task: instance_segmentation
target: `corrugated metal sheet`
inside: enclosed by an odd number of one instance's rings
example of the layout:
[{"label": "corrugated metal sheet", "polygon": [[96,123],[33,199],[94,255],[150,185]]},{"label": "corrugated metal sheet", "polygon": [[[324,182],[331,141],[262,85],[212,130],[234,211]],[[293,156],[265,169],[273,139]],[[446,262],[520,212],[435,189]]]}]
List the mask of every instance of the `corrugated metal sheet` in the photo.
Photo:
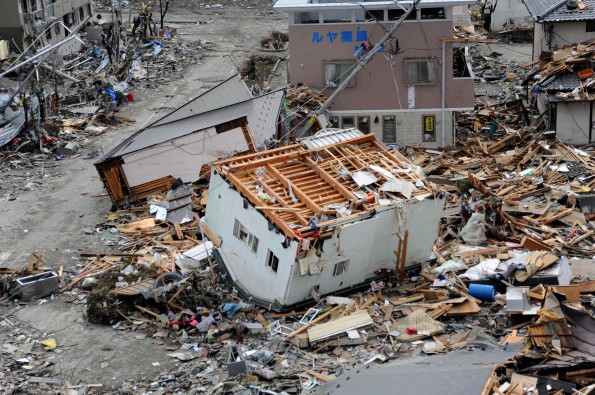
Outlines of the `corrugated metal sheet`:
[{"label": "corrugated metal sheet", "polygon": [[120,156],[134,152],[169,141],[203,130],[211,128],[219,124],[246,116],[257,147],[261,147],[265,139],[274,135],[276,130],[279,112],[283,101],[284,90],[279,90],[239,103],[197,115],[167,123],[153,126],[136,133],[128,138],[117,147],[108,153],[101,161],[113,157]]},{"label": "corrugated metal sheet", "polygon": [[253,97],[245,83],[240,77],[239,74],[235,74],[182,106],[176,109],[150,125],[150,127],[160,125],[217,109],[249,100]]},{"label": "corrugated metal sheet", "polygon": [[365,135],[364,133],[355,128],[343,129],[330,128],[328,129],[324,129],[316,133],[315,135],[298,140],[303,146],[310,149],[322,147]]}]

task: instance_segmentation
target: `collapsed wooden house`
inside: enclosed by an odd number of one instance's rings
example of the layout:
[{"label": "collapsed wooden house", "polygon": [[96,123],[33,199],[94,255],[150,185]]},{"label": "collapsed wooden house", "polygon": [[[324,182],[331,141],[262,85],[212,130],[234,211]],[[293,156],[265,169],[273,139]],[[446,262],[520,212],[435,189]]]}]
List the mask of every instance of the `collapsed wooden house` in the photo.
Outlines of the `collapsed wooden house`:
[{"label": "collapsed wooden house", "polygon": [[395,254],[398,242],[409,234],[404,265],[411,265],[430,258],[444,203],[444,196],[436,196],[423,177],[415,172],[415,166],[398,152],[389,150],[371,135],[352,130],[322,131],[293,145],[218,161],[213,165],[209,189],[209,199],[203,229],[219,241],[215,254],[218,263],[241,293],[257,304],[279,310],[374,279],[380,269],[395,269]]},{"label": "collapsed wooden house", "polygon": [[[183,106],[129,137],[109,152],[95,164],[98,172],[114,204],[119,205],[140,200],[150,195],[168,190],[174,179],[180,178],[185,182],[194,182],[209,175],[208,165],[215,160],[243,153],[253,153],[265,145],[266,140],[282,134],[283,122],[281,115],[282,105],[284,98],[284,90],[278,90],[270,93],[217,108],[222,103],[234,101],[235,95],[211,94],[212,100],[204,100],[204,95]],[[222,91],[221,85],[209,91]]]}]

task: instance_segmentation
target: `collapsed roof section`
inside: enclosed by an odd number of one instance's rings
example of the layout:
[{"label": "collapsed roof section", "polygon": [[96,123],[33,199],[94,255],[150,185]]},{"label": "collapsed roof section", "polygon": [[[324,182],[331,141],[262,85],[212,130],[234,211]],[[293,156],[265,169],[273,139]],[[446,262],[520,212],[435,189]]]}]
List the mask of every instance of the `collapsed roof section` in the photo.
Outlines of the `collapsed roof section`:
[{"label": "collapsed roof section", "polygon": [[[374,215],[376,207],[397,204],[400,200],[414,198],[421,200],[434,194],[424,178],[415,173],[413,164],[398,152],[389,150],[375,139],[374,135],[362,135],[351,139],[309,149],[299,144],[219,161],[214,164],[215,171],[228,181],[247,199],[290,238],[309,237],[321,230],[326,231],[339,225]],[[322,138],[329,139],[326,133]]]}]

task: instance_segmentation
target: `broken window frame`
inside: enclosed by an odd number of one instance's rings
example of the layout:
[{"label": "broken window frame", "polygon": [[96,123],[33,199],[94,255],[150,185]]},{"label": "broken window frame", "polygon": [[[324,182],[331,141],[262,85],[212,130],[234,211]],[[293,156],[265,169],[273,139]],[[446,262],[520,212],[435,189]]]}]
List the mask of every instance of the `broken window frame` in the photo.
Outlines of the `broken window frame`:
[{"label": "broken window frame", "polygon": [[323,23],[327,24],[338,23],[350,23],[352,20],[351,10],[323,10]]},{"label": "broken window frame", "polygon": [[[388,9],[388,15],[387,20],[390,21],[397,21],[405,12],[405,11],[399,8],[395,9]],[[407,17],[405,20],[417,20],[417,10],[413,10]]]},{"label": "broken window frame", "polygon": [[318,11],[313,11],[311,12],[295,12],[294,15],[294,23],[297,24],[318,24],[320,21],[320,16]]},{"label": "broken window frame", "polygon": [[429,8],[421,8],[420,13],[420,19],[423,20],[442,20],[446,19],[446,9],[443,7],[431,7]]},{"label": "broken window frame", "polygon": [[365,115],[363,116],[357,116],[357,129],[366,134],[370,134],[370,116]]},{"label": "broken window frame", "polygon": [[267,257],[266,266],[271,270],[277,274],[279,262],[279,258],[269,249],[267,253]]},{"label": "broken window frame", "polygon": [[[416,85],[436,85],[437,79],[436,58],[432,57],[433,58],[408,58],[404,59],[404,77],[405,85],[409,86]],[[425,64],[425,70],[423,69]]]},{"label": "broken window frame", "polygon": [[[341,119],[341,128],[344,129],[354,128],[355,126],[355,117],[353,116],[342,116]],[[350,122],[349,123],[349,118],[352,121]],[[347,123],[346,121],[347,119]]]},{"label": "broken window frame", "polygon": [[348,270],[349,263],[349,259],[344,259],[344,260],[337,262],[333,265],[333,272],[332,277],[337,277],[346,274]]},{"label": "broken window frame", "polygon": [[257,237],[255,236],[244,226],[241,223],[238,219],[235,219],[233,233],[236,238],[243,243],[250,249],[252,253],[256,254],[258,250],[258,245],[259,241]]},{"label": "broken window frame", "polygon": [[329,116],[329,122],[332,126],[333,127],[339,128],[340,122],[340,117],[338,116]]},{"label": "broken window frame", "polygon": [[[397,138],[396,137],[396,115],[382,115],[382,139],[383,143],[396,143]],[[392,122],[392,126],[391,131],[387,130],[387,125],[390,125],[390,122]],[[387,122],[387,118],[392,118],[392,119]],[[392,138],[390,137],[392,134]]]},{"label": "broken window frame", "polygon": [[[354,64],[354,60],[332,60],[328,61],[323,61],[323,72],[325,84],[331,87],[338,87],[350,73],[349,72]],[[350,82],[347,85],[347,87],[355,87],[356,78],[352,78]],[[331,71],[331,66],[335,66],[336,70]]]}]

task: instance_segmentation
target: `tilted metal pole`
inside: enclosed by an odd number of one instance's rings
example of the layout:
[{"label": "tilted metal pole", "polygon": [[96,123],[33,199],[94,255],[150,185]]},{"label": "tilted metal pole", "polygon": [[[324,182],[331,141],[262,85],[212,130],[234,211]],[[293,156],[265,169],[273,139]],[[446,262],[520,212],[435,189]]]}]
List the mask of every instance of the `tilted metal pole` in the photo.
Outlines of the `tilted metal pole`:
[{"label": "tilted metal pole", "polygon": [[350,82],[368,63],[372,59],[374,54],[388,41],[393,33],[410,14],[422,0],[414,0],[413,4],[409,8],[405,10],[405,12],[391,27],[382,38],[364,57],[357,65],[353,71],[349,75],[339,86],[323,104],[316,113],[316,115],[320,115],[324,113],[337,97],[347,86]]}]

